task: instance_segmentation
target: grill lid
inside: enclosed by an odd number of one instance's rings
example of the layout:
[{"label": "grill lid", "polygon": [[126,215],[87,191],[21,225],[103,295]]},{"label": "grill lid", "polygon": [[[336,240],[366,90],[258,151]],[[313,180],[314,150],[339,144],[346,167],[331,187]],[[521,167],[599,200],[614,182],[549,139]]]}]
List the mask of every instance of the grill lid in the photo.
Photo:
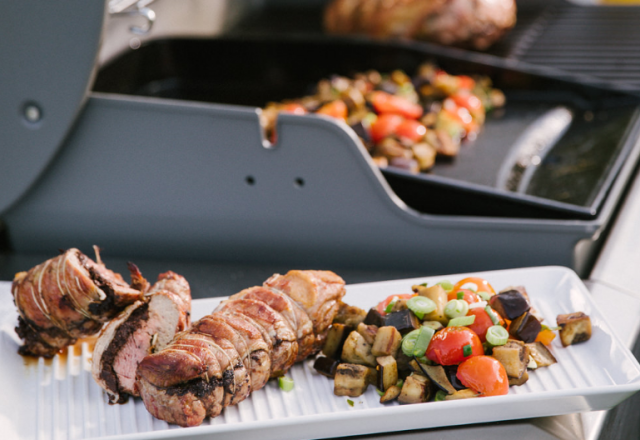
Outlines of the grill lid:
[{"label": "grill lid", "polygon": [[0,59],[2,63],[0,70],[0,158],[0,214],[4,211],[24,193],[37,178],[53,157],[80,110],[92,82],[105,12],[105,0],[61,0],[57,1],[21,0],[4,2],[0,16]]}]

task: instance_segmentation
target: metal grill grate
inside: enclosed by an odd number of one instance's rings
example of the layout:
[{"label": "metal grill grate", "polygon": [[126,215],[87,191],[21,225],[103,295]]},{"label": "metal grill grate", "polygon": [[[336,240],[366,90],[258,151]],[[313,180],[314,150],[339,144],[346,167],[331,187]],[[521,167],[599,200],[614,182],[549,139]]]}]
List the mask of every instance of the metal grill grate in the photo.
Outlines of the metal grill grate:
[{"label": "metal grill grate", "polygon": [[640,7],[586,7],[555,1],[534,5],[528,2],[521,2],[517,26],[507,39],[492,49],[493,54],[526,62],[562,70],[570,73],[590,76],[615,84],[616,88],[629,91],[640,91],[640,51],[638,47],[640,40]]}]

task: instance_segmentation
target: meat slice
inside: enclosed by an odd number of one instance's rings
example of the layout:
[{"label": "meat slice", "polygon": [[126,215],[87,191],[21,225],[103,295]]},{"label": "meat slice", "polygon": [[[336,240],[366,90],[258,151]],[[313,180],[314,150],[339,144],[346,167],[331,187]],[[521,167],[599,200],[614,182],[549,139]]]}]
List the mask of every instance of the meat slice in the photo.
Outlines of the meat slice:
[{"label": "meat slice", "polygon": [[12,286],[12,292],[19,314],[19,322],[16,331],[25,342],[19,349],[20,354],[50,357],[66,346],[75,343],[77,339],[97,333],[105,322],[114,317],[128,305],[141,298],[141,291],[128,286],[120,275],[106,268],[100,260],[98,251],[96,247],[96,263],[77,249],[71,248],[57,257],[50,259],[26,272],[16,274]]},{"label": "meat slice", "polygon": [[183,426],[200,425],[206,416],[215,417],[222,411],[224,395],[223,373],[211,341],[206,338],[197,337],[191,338],[188,333],[181,333],[171,345],[164,350],[144,358],[138,367],[137,376],[138,389],[148,411],[155,417]]},{"label": "meat slice", "polygon": [[263,302],[282,315],[285,320],[290,324],[291,328],[295,330],[298,344],[298,353],[296,361],[304,359],[314,352],[315,337],[313,330],[313,325],[309,317],[299,304],[283,293],[277,290],[261,286],[256,286],[242,291],[230,297],[230,299],[238,299],[242,298],[258,300]]},{"label": "meat slice", "polygon": [[272,348],[271,351],[271,377],[277,377],[283,375],[294,363],[297,357],[298,351],[298,347],[296,335],[291,327],[281,315],[262,301],[240,298],[242,299],[231,299],[223,302],[215,311],[229,311],[237,313],[251,319],[258,326],[259,326],[270,339]]},{"label": "meat slice", "polygon": [[[135,385],[135,376],[138,365],[144,357],[167,346],[173,339],[176,333],[186,330],[190,324],[190,310],[191,298],[189,284],[183,277],[172,272],[160,274],[157,281],[146,293],[143,301],[138,301],[126,309],[105,327],[96,342],[93,354],[92,374],[97,383],[108,393],[110,403],[125,403],[130,395],[138,396],[138,392]],[[130,267],[142,286],[141,277],[135,264]]]},{"label": "meat slice", "polygon": [[318,336],[323,335],[328,329],[339,307],[339,300],[345,295],[344,280],[333,272],[327,271],[307,271],[293,270],[284,275],[276,274],[267,280],[264,285],[282,292],[298,303],[308,315],[313,324],[314,333]]}]

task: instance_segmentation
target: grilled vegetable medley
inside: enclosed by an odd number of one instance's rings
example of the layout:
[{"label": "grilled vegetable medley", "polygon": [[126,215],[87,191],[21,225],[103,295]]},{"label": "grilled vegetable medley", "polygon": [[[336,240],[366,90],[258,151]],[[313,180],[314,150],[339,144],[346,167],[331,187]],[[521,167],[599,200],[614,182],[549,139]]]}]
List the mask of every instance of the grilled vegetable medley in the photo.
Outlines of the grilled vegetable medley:
[{"label": "grilled vegetable medley", "polygon": [[339,396],[357,397],[364,393],[370,384],[376,387],[382,403],[397,400],[404,404],[508,394],[509,387],[522,385],[529,379],[529,371],[549,366],[557,362],[549,347],[558,332],[563,346],[586,341],[591,337],[591,323],[588,315],[580,312],[557,316],[558,327],[548,327],[533,307],[524,286],[509,287],[497,293],[487,281],[480,278],[472,277],[461,280],[455,284],[445,281],[429,286],[425,284],[412,286],[413,293],[392,295],[367,311],[343,304],[328,332],[321,355],[315,359],[314,367],[321,374],[334,378],[334,393]]},{"label": "grilled vegetable medley", "polygon": [[280,112],[299,114],[313,113],[333,117],[345,121],[361,139],[377,164],[381,167],[391,166],[403,168],[415,172],[429,170],[433,165],[437,156],[453,157],[458,154],[462,141],[475,139],[481,129],[488,111],[504,105],[505,99],[503,92],[492,88],[490,79],[486,77],[453,76],[429,63],[420,66],[412,78],[399,69],[387,75],[373,70],[350,77],[336,76],[322,80],[317,85],[316,94],[295,100],[268,104],[261,116],[269,138],[275,142],[275,128],[277,116]]}]

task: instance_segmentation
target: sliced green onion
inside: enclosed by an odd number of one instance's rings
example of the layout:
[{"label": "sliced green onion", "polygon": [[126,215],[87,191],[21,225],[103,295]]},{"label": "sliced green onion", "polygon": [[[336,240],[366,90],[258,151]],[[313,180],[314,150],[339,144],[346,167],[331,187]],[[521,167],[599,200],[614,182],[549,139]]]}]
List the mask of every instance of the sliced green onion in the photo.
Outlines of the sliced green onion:
[{"label": "sliced green onion", "polygon": [[411,298],[407,301],[407,306],[419,319],[423,319],[425,315],[431,313],[436,309],[436,305],[434,301],[429,298],[420,296],[416,296]]},{"label": "sliced green onion", "polygon": [[448,280],[444,280],[442,281],[437,283],[437,285],[441,286],[445,291],[449,291],[453,289],[454,285],[449,281]]},{"label": "sliced green onion", "polygon": [[402,388],[402,387],[404,383],[402,379],[398,379],[398,381],[396,385],[398,388]]},{"label": "sliced green onion", "polygon": [[458,317],[451,319],[448,324],[447,327],[463,326],[468,326],[474,323],[476,315],[469,315],[471,316],[466,316]]},{"label": "sliced green onion", "polygon": [[354,401],[350,399],[347,399],[347,402],[349,406],[353,407],[354,405]]},{"label": "sliced green onion", "polygon": [[286,376],[282,376],[278,378],[278,382],[280,389],[281,389],[286,392],[293,390],[294,386],[294,382],[292,378]]},{"label": "sliced green onion", "polygon": [[488,342],[494,346],[504,345],[508,341],[509,335],[508,331],[503,327],[498,325],[494,325],[487,330],[486,337],[487,342]]},{"label": "sliced green onion", "polygon": [[466,357],[470,356],[472,353],[472,349],[471,344],[466,344],[468,345],[463,346],[463,356]]},{"label": "sliced green onion", "polygon": [[483,300],[485,301],[489,301],[491,297],[491,296],[488,292],[482,291],[478,291],[480,292],[476,292],[479,297]]},{"label": "sliced green onion", "polygon": [[376,387],[376,392],[377,392],[379,396],[383,396],[385,393],[379,389],[377,388]]},{"label": "sliced green onion", "polygon": [[468,313],[469,307],[468,303],[463,300],[450,300],[446,305],[444,310],[445,314],[449,319],[464,316]]},{"label": "sliced green onion", "polygon": [[556,331],[560,330],[560,328],[559,326],[555,327],[550,327],[544,324],[541,325],[541,330],[545,330]]},{"label": "sliced green onion", "polygon": [[464,292],[462,291],[458,291],[456,295],[458,300],[463,300],[464,298]]},{"label": "sliced green onion", "polygon": [[395,305],[399,298],[396,295],[395,298],[394,296],[388,305],[387,305],[385,309],[385,313],[390,313]]},{"label": "sliced green onion", "polygon": [[419,334],[421,329],[417,329],[410,332],[403,337],[401,345],[402,352],[409,357],[413,356],[414,347]]},{"label": "sliced green onion", "polygon": [[433,336],[435,332],[432,328],[425,326],[421,326],[420,330],[414,345],[413,356],[420,357],[424,356],[426,351]]},{"label": "sliced green onion", "polygon": [[435,395],[434,400],[435,401],[444,401],[447,394],[446,392],[442,390],[438,390]]},{"label": "sliced green onion", "polygon": [[428,283],[426,282],[419,284],[419,286],[427,287],[428,285]]},{"label": "sliced green onion", "polygon": [[499,325],[500,323],[500,319],[496,312],[488,305],[484,308],[487,314],[490,318],[493,324],[495,325]]},{"label": "sliced green onion", "polygon": [[433,362],[425,356],[420,356],[422,357],[417,357],[415,358],[419,363],[429,365],[435,364]]},{"label": "sliced green onion", "polygon": [[461,286],[461,288],[471,290],[475,292],[477,292],[478,288],[477,284],[473,283],[469,282],[471,283],[467,283]]}]

